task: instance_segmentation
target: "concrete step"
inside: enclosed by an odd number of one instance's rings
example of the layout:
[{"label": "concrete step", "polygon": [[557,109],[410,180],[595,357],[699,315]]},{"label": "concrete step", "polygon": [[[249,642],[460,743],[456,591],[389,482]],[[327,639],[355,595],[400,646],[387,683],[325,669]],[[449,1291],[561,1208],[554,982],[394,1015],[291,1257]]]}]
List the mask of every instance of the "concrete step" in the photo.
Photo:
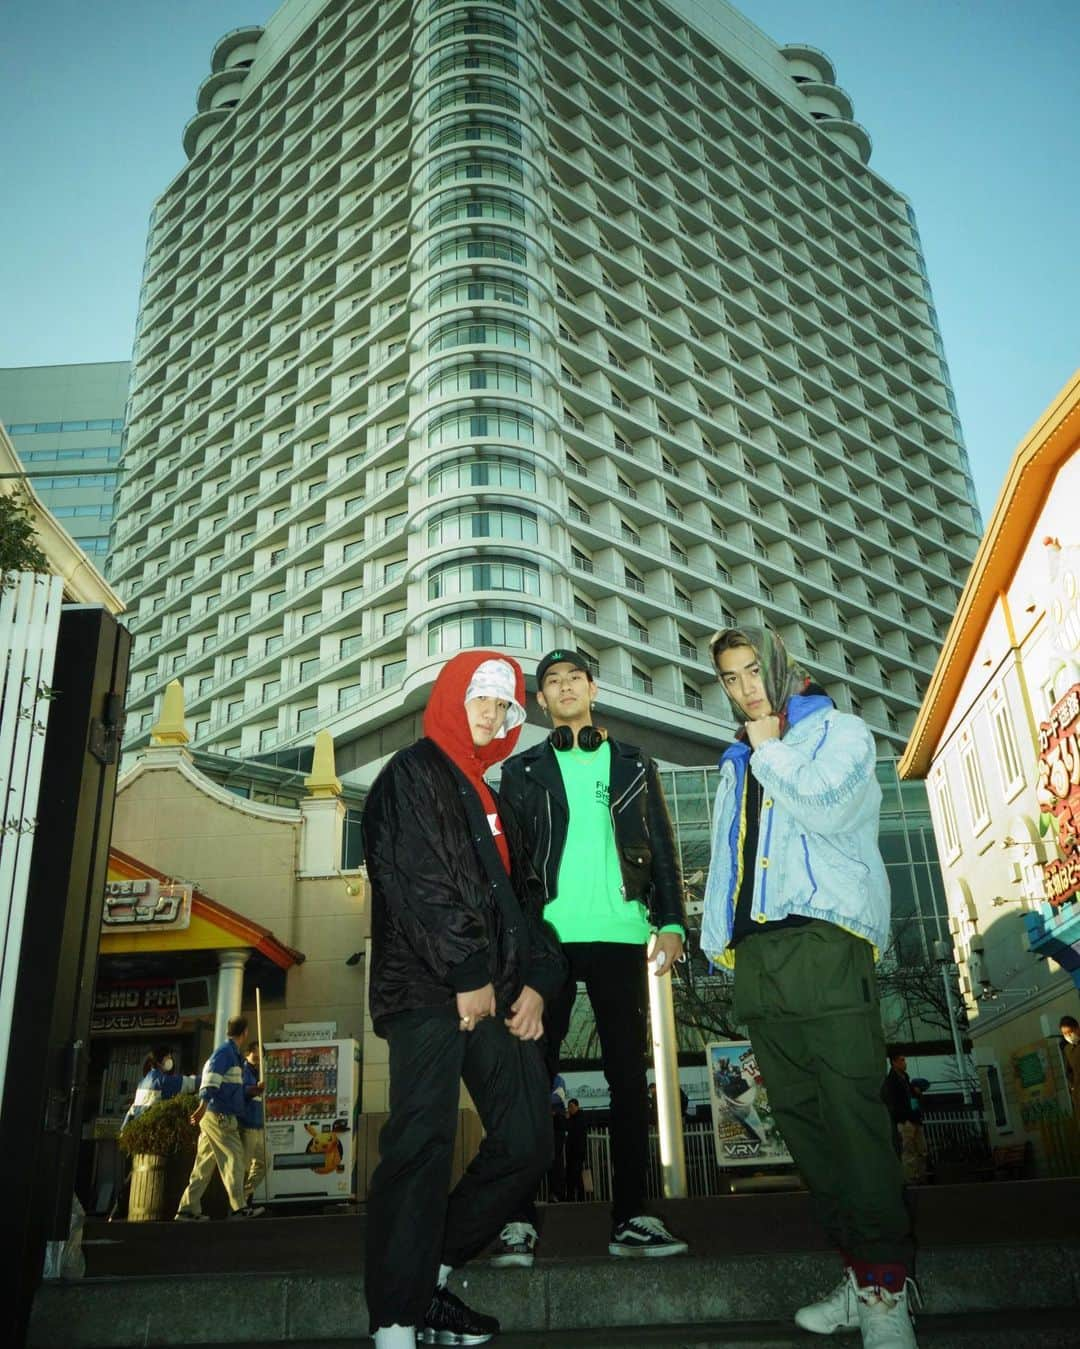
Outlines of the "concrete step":
[{"label": "concrete step", "polygon": [[[785,1194],[674,1202],[662,1206],[673,1229],[690,1240],[691,1254],[671,1259],[614,1260],[606,1255],[608,1215],[597,1205],[558,1205],[545,1213],[540,1257],[531,1270],[495,1269],[481,1258],[453,1277],[452,1285],[470,1304],[499,1318],[506,1332],[498,1344],[507,1349],[523,1334],[522,1344],[598,1344],[753,1344],[757,1326],[778,1344],[815,1342],[789,1329],[796,1306],[832,1288],[841,1268],[814,1225],[805,1195]],[[116,1349],[136,1345],[178,1346],[220,1340],[221,1326],[206,1310],[242,1296],[242,1334],[249,1340],[292,1344],[360,1341],[368,1329],[362,1284],[363,1216],[263,1218],[249,1223],[89,1225],[86,1239],[116,1242],[87,1248],[92,1278],[44,1285],[36,1298],[29,1343],[35,1349]],[[968,1317],[988,1318],[988,1328],[1046,1320],[1047,1344],[1080,1344],[1080,1333],[1073,1333],[1080,1296],[1080,1181],[1061,1180],[926,1189],[917,1193],[918,1271],[929,1333],[945,1317],[944,1344],[1040,1345],[1031,1338],[964,1340]],[[1072,1339],[1061,1339],[1055,1317],[1066,1317]],[[633,1341],[634,1333],[661,1337]]]},{"label": "concrete step", "polygon": [[[821,1342],[802,1332],[772,1323],[750,1323],[737,1326],[723,1325],[656,1327],[594,1332],[501,1334],[492,1344],[492,1349],[811,1349],[816,1344],[831,1345],[838,1349],[859,1349],[858,1335],[838,1335]],[[920,1349],[1075,1349],[1077,1342],[1077,1310],[1024,1312],[1004,1315],[920,1316],[917,1331]],[[368,1339],[295,1342],[290,1349],[360,1349],[371,1344]],[[209,1346],[205,1349],[271,1349],[271,1343]]]}]

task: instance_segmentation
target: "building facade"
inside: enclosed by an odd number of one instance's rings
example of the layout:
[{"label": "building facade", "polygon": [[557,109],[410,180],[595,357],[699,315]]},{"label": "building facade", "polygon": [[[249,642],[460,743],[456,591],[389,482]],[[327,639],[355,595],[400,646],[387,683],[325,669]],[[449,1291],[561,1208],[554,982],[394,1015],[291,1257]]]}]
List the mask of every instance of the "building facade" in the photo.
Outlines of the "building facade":
[{"label": "building facade", "polygon": [[130,603],[135,644],[126,746],[144,745],[166,681],[182,679],[197,747],[289,763],[318,725],[332,728],[341,772],[366,773],[413,735],[436,670],[457,648],[491,644],[530,661],[555,644],[580,647],[599,673],[605,718],[675,763],[705,763],[731,726],[708,661],[707,637],[724,623],[771,620],[843,706],[860,710],[884,746],[901,747],[974,549],[979,523],[914,218],[907,200],[867,165],[871,146],[825,56],[810,47],[779,48],[724,2],[490,0],[486,3],[287,0],[264,28],[236,30],[218,44],[184,140],[190,161],[156,203],[148,243],[111,578]]},{"label": "building facade", "polygon": [[99,564],[103,564],[115,507],[130,362],[115,362],[0,369],[0,420],[5,426],[36,495],[85,553]]},{"label": "building facade", "polygon": [[1057,1027],[1062,1014],[1080,1017],[1080,544],[1075,505],[1080,498],[1080,373],[1043,415],[1016,453],[960,603],[900,769],[902,776],[926,778],[949,910],[950,925],[989,1117],[1000,1142],[1030,1140],[1042,1168],[1080,1167],[1080,1148],[1066,1088]]}]

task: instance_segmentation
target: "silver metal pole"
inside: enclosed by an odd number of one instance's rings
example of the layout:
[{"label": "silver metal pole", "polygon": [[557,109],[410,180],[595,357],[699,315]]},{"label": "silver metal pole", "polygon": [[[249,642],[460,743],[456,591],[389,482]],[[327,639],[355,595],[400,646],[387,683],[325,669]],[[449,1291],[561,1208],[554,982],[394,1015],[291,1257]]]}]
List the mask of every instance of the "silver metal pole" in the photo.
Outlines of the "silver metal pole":
[{"label": "silver metal pole", "polygon": [[959,1031],[949,964],[943,964],[942,969],[943,980],[951,1033],[964,1102],[970,1104],[972,1098],[968,1075]]},{"label": "silver metal pole", "polygon": [[678,1047],[675,1026],[671,973],[656,977],[650,960],[647,975],[649,996],[651,1039],[657,1098],[657,1115],[661,1160],[661,1173],[664,1193],[667,1198],[685,1198],[688,1194],[678,1075]]}]

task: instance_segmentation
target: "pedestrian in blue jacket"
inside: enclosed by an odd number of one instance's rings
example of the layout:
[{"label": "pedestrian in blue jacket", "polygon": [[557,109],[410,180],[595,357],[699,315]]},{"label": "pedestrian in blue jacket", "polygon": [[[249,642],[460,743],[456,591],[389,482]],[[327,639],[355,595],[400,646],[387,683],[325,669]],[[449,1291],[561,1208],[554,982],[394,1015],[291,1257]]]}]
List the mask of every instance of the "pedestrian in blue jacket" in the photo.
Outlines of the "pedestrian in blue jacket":
[{"label": "pedestrian in blue jacket", "polygon": [[244,1086],[242,1053],[248,1037],[247,1019],[238,1015],[227,1023],[227,1039],[215,1050],[204,1066],[199,1093],[200,1103],[190,1119],[200,1130],[195,1163],[175,1216],[177,1221],[198,1221],[208,1217],[201,1212],[201,1200],[216,1167],[220,1171],[231,1208],[229,1218],[253,1218],[266,1210],[248,1203],[244,1191],[244,1152],[239,1123],[247,1110],[247,1097]]},{"label": "pedestrian in blue jacket", "polygon": [[802,1328],[823,1334],[859,1326],[865,1345],[880,1349],[915,1349],[910,1307],[913,1243],[889,1116],[878,1095],[885,1057],[874,965],[887,940],[890,912],[888,881],[877,843],[881,798],[873,738],[860,718],[843,712],[794,664],[775,631],[750,627],[720,631],[710,643],[713,662],[741,726],[735,744],[722,755],[713,819],[712,853],[702,926],[702,947],[712,959],[734,968],[734,1009],[747,1026],[777,1124],[814,1199],[819,1216],[846,1261],[845,1275],[829,1296],[799,1309],[795,1319]]}]

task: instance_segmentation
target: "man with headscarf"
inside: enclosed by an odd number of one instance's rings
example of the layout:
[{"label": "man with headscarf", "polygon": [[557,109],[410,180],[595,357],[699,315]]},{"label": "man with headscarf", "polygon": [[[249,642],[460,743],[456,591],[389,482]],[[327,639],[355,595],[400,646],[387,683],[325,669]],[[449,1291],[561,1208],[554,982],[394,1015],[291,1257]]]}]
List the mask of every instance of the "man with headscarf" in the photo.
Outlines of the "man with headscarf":
[{"label": "man with headscarf", "polygon": [[702,926],[702,948],[715,962],[734,967],[734,1006],[739,1021],[746,1023],[778,1127],[815,1201],[817,1213],[845,1260],[845,1273],[832,1293],[796,1312],[797,1325],[820,1334],[860,1326],[864,1344],[879,1349],[914,1349],[911,1314],[913,1242],[889,1115],[880,1098],[881,1065],[885,1055],[873,963],[887,941],[890,913],[888,881],[877,843],[881,793],[875,776],[875,743],[861,718],[838,711],[830,698],[796,665],[773,630],[746,627],[721,631],[711,640],[711,656],[741,728],[722,758],[713,818],[712,854]]},{"label": "man with headscarf", "polygon": [[[447,1274],[487,1246],[509,1214],[533,1189],[553,1159],[548,1078],[540,1043],[544,1005],[565,982],[565,966],[557,940],[544,929],[540,888],[518,844],[515,823],[484,782],[484,772],[512,752],[525,719],[523,674],[515,661],[494,652],[472,650],[453,657],[438,675],[423,721],[424,737],[392,757],[370,788],[363,819],[365,858],[372,891],[372,949],[369,999],[374,1028],[389,1044],[390,1116],[380,1135],[380,1157],[369,1196],[365,1285],[371,1331],[378,1349],[410,1349],[416,1342],[477,1345],[499,1331],[498,1320],[472,1311],[446,1287]],[[479,1151],[448,1199],[462,1079],[479,1113],[485,1132]]]}]

